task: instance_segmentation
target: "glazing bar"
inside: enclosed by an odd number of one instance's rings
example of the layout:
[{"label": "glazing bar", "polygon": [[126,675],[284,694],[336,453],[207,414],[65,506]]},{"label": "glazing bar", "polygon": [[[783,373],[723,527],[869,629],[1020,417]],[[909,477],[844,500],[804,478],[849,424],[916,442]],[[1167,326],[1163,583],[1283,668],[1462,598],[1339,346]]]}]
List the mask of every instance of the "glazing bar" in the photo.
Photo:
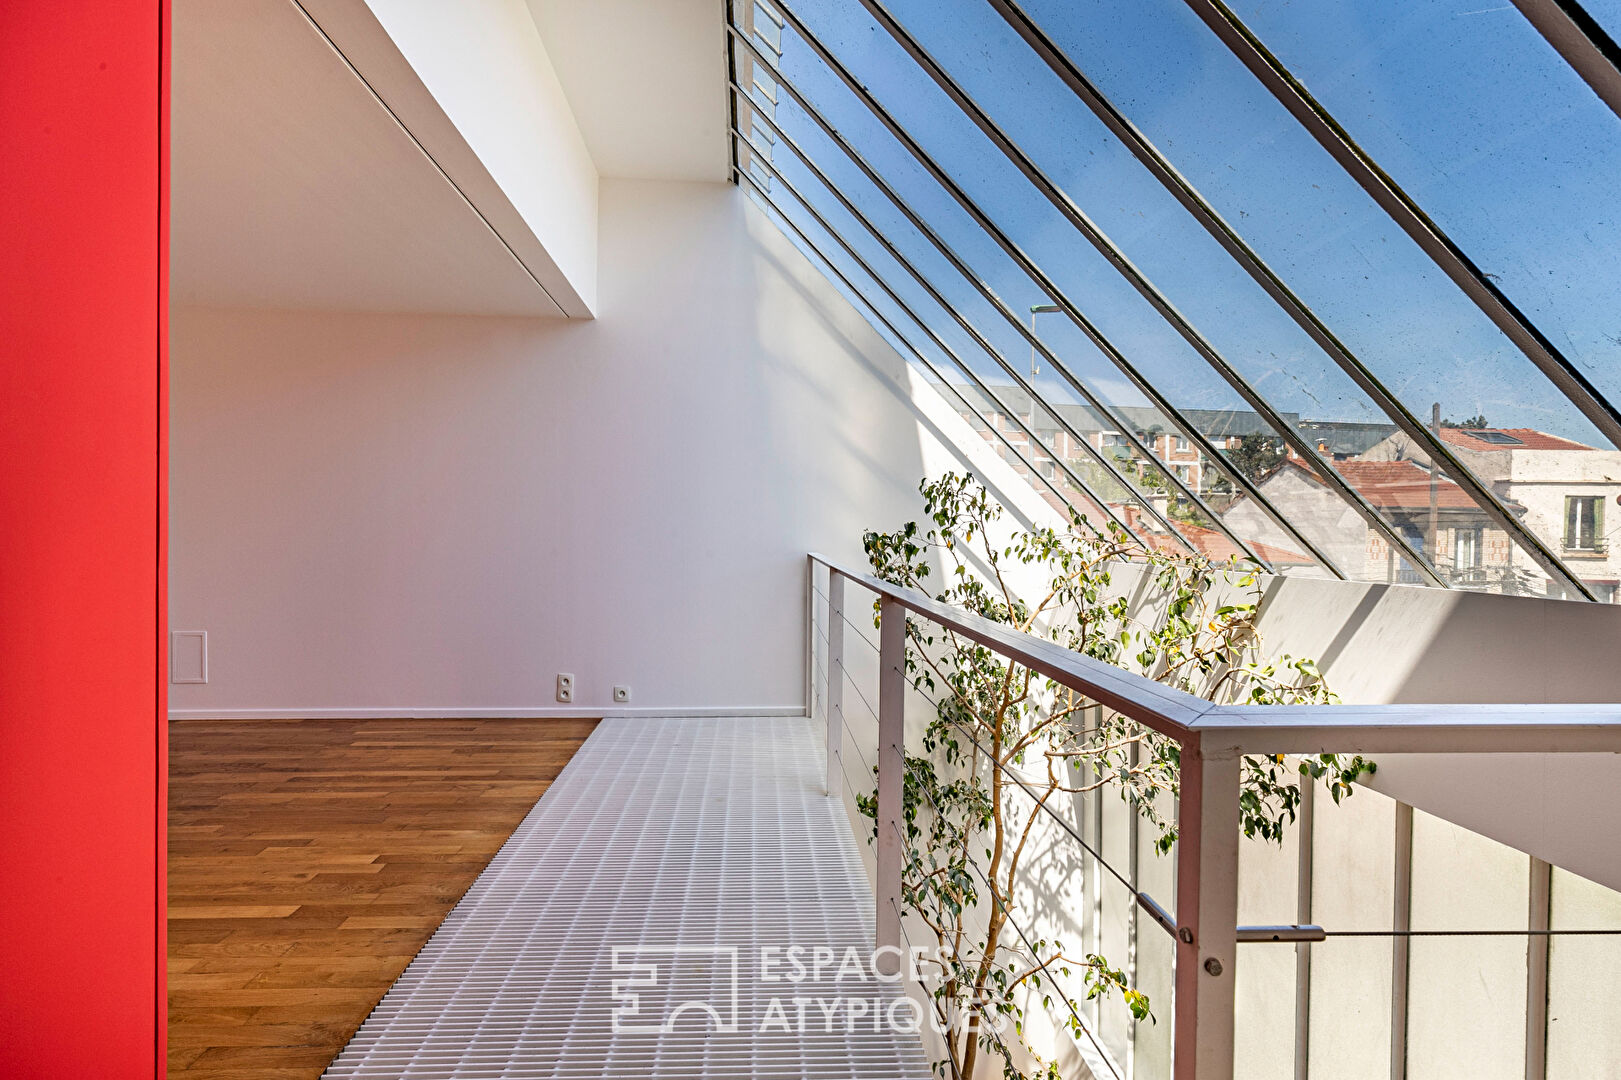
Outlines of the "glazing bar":
[{"label": "glazing bar", "polygon": [[[1199,554],[1198,549],[1123,476],[1119,469],[1088,441],[1036,392],[1035,388],[978,331],[882,234],[859,210],[806,159],[800,159],[813,170],[819,182],[832,192],[844,208],[929,295],[945,311],[972,337],[978,347],[996,362],[1033,403],[1040,403],[1055,423],[1122,487],[1128,499],[1136,504],[1191,553]],[[776,183],[781,184],[802,206],[810,207],[809,202],[752,143],[739,129],[732,133],[750,147]],[[1007,403],[998,398],[992,399],[1005,410],[1012,412]],[[1055,446],[1051,451],[1054,461],[1060,460]],[[816,215],[823,228],[832,233],[821,217]],[[748,104],[759,114],[753,102]],[[1066,474],[1073,475],[1066,467]]]},{"label": "glazing bar", "polygon": [[[923,70],[1053,205],[1197,353],[1272,427],[1296,455],[1309,464],[1322,481],[1346,500],[1385,541],[1437,587],[1450,588],[1426,555],[1418,550],[1321,456],[1313,445],[1296,431],[1273,408],[1101,230],[1058,186],[1051,181],[877,0],[860,0],[863,6]],[[779,0],[774,1],[781,14],[807,42],[812,41],[790,9]]]},{"label": "glazing bar", "polygon": [[1621,49],[1603,28],[1575,0],[1512,0],[1520,12],[1617,116],[1621,118]]},{"label": "glazing bar", "polygon": [[[1152,402],[1201,453],[1264,512],[1266,516],[1334,576],[1343,580],[1347,575],[1327,553],[1303,534],[1241,471],[1231,465],[1205,434],[1194,425],[1116,348],[1047,274],[992,221],[838,61],[812,38],[805,39],[843,83],[980,227],[1058,305],[1072,321],[1131,382],[1134,387]],[[875,184],[885,187],[883,180],[805,98],[766,61],[741,29],[733,27],[730,32],[750,50],[756,62],[770,69],[774,79]]]},{"label": "glazing bar", "polygon": [[[737,172],[776,212],[779,218],[802,244],[817,257],[852,295],[865,299],[862,293],[798,227],[758,181],[745,169]],[[881,281],[837,234],[823,225],[830,235],[863,270],[879,284],[902,311],[929,334],[963,372],[992,401],[997,400],[950,349],[937,339]],[[942,385],[948,387],[968,411],[977,415],[977,411],[932,362],[919,350],[870,302],[867,307],[895,339],[904,344]],[[1066,506],[1074,505],[995,425],[987,425],[1007,448]],[[1137,535],[1114,515],[1107,505],[1077,479],[1076,486],[1107,516],[1129,535]],[[1009,414],[1031,441],[1032,447],[1040,443],[1016,414]],[[1088,522],[1088,526],[1096,534],[1098,529]]]},{"label": "glazing bar", "polygon": [[1514,344],[1562,391],[1603,435],[1621,448],[1621,411],[1601,395],[1581,371],[1512,303],[1399,185],[1394,181],[1221,0],[1184,0],[1198,16],[1314,138]]},{"label": "glazing bar", "polygon": [[[1204,501],[1142,443],[1125,417],[1116,415],[1081,383],[1038,337],[1029,329],[947,243],[934,232],[885,182],[876,185],[956,270],[1068,381],[1100,421],[1115,423],[1130,443],[1184,497],[1197,507],[1230,541],[1265,570],[1273,570],[1247,543],[1233,533]],[[1116,468],[1080,437],[1051,404],[1046,402],[983,338],[912,266],[793,139],[783,132],[769,115],[744,94],[754,116],[764,122],[775,144],[785,145],[895,259],[911,273],[987,352],[992,354],[1026,394],[1047,405],[1047,411],[1107,470],[1129,490],[1133,489]],[[1168,529],[1172,525],[1149,504],[1145,506]],[[741,87],[733,80],[733,90],[741,93]]]},{"label": "glazing bar", "polygon": [[1555,580],[1560,581],[1586,599],[1594,599],[1589,590],[1543,541],[1530,532],[1444,443],[1423,422],[1413,415],[1256,253],[1202,195],[1038,27],[1014,0],[987,1],[1106,127],[1292,319],[1316,342],[1398,428],[1443,466],[1448,476],[1466,490],[1483,511]]}]

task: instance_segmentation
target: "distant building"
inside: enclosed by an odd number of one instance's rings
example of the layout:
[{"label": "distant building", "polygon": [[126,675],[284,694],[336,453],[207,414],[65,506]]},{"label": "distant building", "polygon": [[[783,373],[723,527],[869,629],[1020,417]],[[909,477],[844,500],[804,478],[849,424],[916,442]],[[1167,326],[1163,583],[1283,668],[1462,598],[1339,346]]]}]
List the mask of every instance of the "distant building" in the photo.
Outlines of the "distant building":
[{"label": "distant building", "polygon": [[[1514,568],[1510,540],[1460,487],[1441,476],[1434,480],[1435,523],[1431,525],[1432,481],[1428,469],[1409,461],[1343,461],[1336,468],[1349,485],[1382,514],[1414,549],[1425,554],[1444,576],[1465,587],[1512,591]],[[1352,578],[1400,583],[1419,583],[1422,574],[1312,470],[1292,457],[1261,481],[1257,489]],[[1226,514],[1226,521],[1247,535],[1257,535],[1269,542],[1287,543],[1287,537],[1253,501],[1241,496]]]},{"label": "distant building", "polygon": [[[1451,582],[1461,587],[1510,592],[1559,592],[1544,570],[1451,479],[1436,476],[1436,520],[1431,524],[1429,459],[1415,442],[1390,424],[1305,420],[1289,412],[1281,415],[1374,507]],[[1536,430],[1441,428],[1439,435],[1525,526],[1558,554],[1602,600],[1616,602],[1621,588],[1621,553],[1608,534],[1621,526],[1621,491],[1621,451],[1598,449]],[[1029,458],[1044,477],[1064,487],[1061,460],[1117,511],[1129,501],[1126,490],[1095,462],[1094,452],[1129,474],[1136,456],[1127,432],[1085,405],[1054,405],[1052,414],[1014,386],[997,386],[994,401],[974,387],[958,388],[971,407],[961,413],[986,440],[1003,449],[997,431]],[[1421,573],[1291,451],[1258,485],[1269,501],[1354,578],[1416,583]],[[1155,408],[1126,407],[1115,410],[1163,469],[1210,502],[1235,532],[1273,550],[1268,560],[1286,571],[1321,573],[1308,558],[1294,555],[1301,546],[1243,494],[1232,495],[1193,442],[1175,431]],[[1220,451],[1231,451],[1247,436],[1275,437],[1275,431],[1252,410],[1183,410],[1184,419]],[[1194,544],[1216,559],[1233,547],[1219,532],[1205,545],[1195,535]],[[1023,474],[1029,467],[1002,451]],[[1034,447],[1020,425],[1035,432]],[[1050,503],[1060,501],[1038,483]]]},{"label": "distant building", "polygon": [[[1054,414],[1097,453],[1119,460],[1135,457],[1128,433],[1111,417],[1102,415],[1084,404],[1054,404],[1050,414],[1045,406],[1032,406],[1030,396],[1016,386],[993,386],[994,400],[973,386],[956,385],[956,390],[972,407],[958,409],[983,437],[1000,445],[992,430],[999,431],[1023,450],[1029,450],[1020,423],[1034,431],[1041,445],[1032,457],[1050,478],[1053,456],[1072,463],[1093,463],[1092,455],[1055,419]],[[1130,433],[1151,451],[1161,468],[1173,472],[1185,486],[1203,496],[1220,480],[1220,472],[1206,468],[1208,463],[1192,440],[1181,433],[1154,407],[1120,407],[1114,411],[1130,425]],[[1181,416],[1220,451],[1235,448],[1245,436],[1276,434],[1255,411],[1239,409],[1185,409]],[[1281,413],[1281,417],[1290,425],[1303,426],[1297,413]],[[1394,429],[1387,426],[1380,437]]]},{"label": "distant building", "polygon": [[1395,434],[1398,429],[1391,423],[1303,420],[1295,426],[1300,434],[1324,456],[1336,460],[1343,460],[1364,455],[1369,449]]},{"label": "distant building", "polygon": [[[1615,602],[1621,577],[1621,555],[1611,537],[1621,522],[1621,450],[1603,450],[1529,428],[1441,428],[1440,435],[1446,444],[1498,497],[1513,506],[1528,530],[1541,539],[1604,600]],[[1405,435],[1397,433],[1369,449],[1364,456],[1367,460],[1416,462],[1427,466],[1429,457]],[[1515,568],[1557,590],[1541,568],[1517,545],[1511,554]]]}]

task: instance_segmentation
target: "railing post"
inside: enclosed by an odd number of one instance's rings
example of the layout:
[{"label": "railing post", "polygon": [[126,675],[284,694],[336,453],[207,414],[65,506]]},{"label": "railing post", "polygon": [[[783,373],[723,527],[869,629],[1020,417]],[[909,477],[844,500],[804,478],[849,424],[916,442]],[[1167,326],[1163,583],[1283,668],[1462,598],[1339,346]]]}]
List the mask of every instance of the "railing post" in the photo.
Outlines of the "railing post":
[{"label": "railing post", "polygon": [[1196,741],[1184,743],[1180,757],[1180,793],[1178,813],[1176,913],[1178,924],[1175,975],[1173,1058],[1173,1080],[1232,1080],[1234,1065],[1234,1019],[1239,823],[1239,757],[1204,758]]},{"label": "railing post", "polygon": [[[805,632],[805,646],[802,658],[803,670],[803,690],[807,717],[815,718],[817,705],[815,679],[817,648],[816,608],[815,601],[817,593],[816,582],[818,559],[812,552],[806,557],[805,606],[806,619]],[[829,567],[830,578],[833,572]]]},{"label": "railing post", "polygon": [[1390,1080],[1405,1080],[1407,1073],[1407,1047],[1410,941],[1405,932],[1410,929],[1411,907],[1413,819],[1413,806],[1397,801],[1395,817],[1394,865],[1392,930],[1397,932],[1392,936]]},{"label": "railing post", "polygon": [[884,974],[899,972],[899,960],[902,943],[900,905],[904,853],[902,849],[903,800],[906,614],[902,604],[886,597],[882,601],[880,613],[880,655],[876,883],[876,948],[894,950],[877,957]]},{"label": "railing post", "polygon": [[829,568],[827,629],[828,649],[826,698],[826,793],[830,796],[842,794],[842,731],[845,723],[842,708],[844,676],[843,672],[844,576],[837,571]]},{"label": "railing post", "polygon": [[[1307,782],[1301,785],[1299,810],[1296,827],[1298,839],[1296,922],[1301,926],[1313,923],[1315,787]],[[1294,1080],[1309,1080],[1312,942],[1299,942],[1294,945],[1296,951]]]}]

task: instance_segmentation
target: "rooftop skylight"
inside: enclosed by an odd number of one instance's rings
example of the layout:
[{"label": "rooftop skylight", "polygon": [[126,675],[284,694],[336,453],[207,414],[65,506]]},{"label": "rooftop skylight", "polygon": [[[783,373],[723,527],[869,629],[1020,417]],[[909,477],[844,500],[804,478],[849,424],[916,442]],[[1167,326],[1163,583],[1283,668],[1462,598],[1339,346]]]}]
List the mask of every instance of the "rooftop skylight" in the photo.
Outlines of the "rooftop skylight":
[{"label": "rooftop skylight", "polygon": [[[1533,430],[1621,459],[1621,416],[1607,395],[1621,366],[1621,326],[1603,332],[1594,262],[1621,256],[1621,232],[1596,223],[1576,245],[1551,243],[1546,227],[1572,200],[1602,218],[1602,199],[1581,194],[1598,164],[1556,185],[1529,166],[1491,183],[1462,148],[1512,142],[1517,161],[1533,148],[1577,136],[1599,162],[1621,152],[1621,122],[1511,6],[1455,28],[1448,5],[1424,0],[1403,16],[1414,37],[1393,33],[1372,0],[1340,5],[1332,15],[1193,0],[1120,5],[1100,0],[735,0],[732,15],[735,177],[1046,501],[1126,526],[1155,547],[1240,552],[1287,573],[1584,598],[1592,591],[1559,557],[1563,506],[1528,496],[1440,432],[1444,421],[1493,446],[1524,442],[1486,424]],[[1454,81],[1422,60],[1442,38],[1490,51],[1494,63],[1568,109],[1482,109],[1462,53],[1446,61]],[[1436,498],[1383,499],[1353,462],[1416,461]],[[1485,530],[1487,558],[1459,573],[1451,564],[1456,530]],[[1487,275],[1470,254],[1513,271]]]}]

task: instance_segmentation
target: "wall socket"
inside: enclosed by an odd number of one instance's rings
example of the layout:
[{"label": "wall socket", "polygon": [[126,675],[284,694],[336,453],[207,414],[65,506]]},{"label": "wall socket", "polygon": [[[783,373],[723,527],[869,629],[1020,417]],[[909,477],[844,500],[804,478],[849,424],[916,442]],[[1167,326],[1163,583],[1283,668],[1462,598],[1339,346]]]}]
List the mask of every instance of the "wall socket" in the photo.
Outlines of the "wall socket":
[{"label": "wall socket", "polygon": [[628,703],[631,699],[631,690],[629,686],[625,685],[617,685],[613,687],[613,702],[621,704]]},{"label": "wall socket", "polygon": [[556,677],[556,700],[561,703],[572,703],[574,694],[574,675],[570,673],[559,673]]}]

